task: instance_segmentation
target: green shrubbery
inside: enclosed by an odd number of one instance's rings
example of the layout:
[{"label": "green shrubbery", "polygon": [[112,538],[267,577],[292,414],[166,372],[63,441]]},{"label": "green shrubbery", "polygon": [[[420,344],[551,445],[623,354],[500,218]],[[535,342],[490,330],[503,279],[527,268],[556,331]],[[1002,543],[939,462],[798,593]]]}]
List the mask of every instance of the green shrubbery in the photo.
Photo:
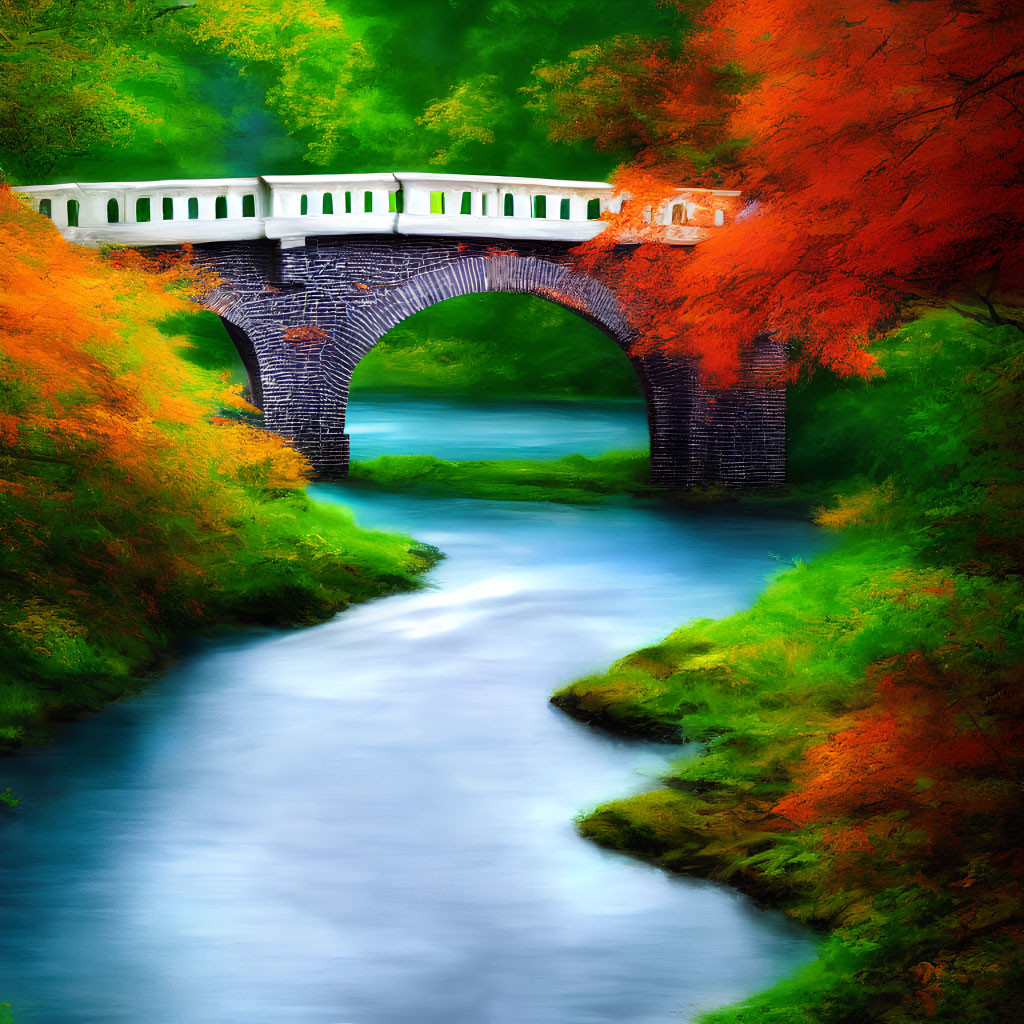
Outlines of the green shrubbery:
[{"label": "green shrubbery", "polygon": [[580,398],[637,398],[640,392],[636,373],[615,342],[573,313],[535,297],[510,292],[456,297],[420,312],[392,329],[357,366],[352,383],[353,393],[405,393],[470,398]]}]

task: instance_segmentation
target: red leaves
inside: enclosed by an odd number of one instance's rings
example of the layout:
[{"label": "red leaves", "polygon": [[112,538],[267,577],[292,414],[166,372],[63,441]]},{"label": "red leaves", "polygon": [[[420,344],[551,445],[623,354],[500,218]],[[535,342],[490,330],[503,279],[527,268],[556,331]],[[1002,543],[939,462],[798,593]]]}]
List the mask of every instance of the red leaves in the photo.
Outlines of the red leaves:
[{"label": "red leaves", "polygon": [[1020,758],[1022,731],[1009,724],[983,720],[962,697],[949,701],[949,694],[957,692],[956,680],[940,678],[920,655],[910,655],[881,678],[877,686],[878,701],[853,717],[853,725],[808,752],[795,789],[775,805],[773,812],[796,824],[843,822],[847,824],[826,830],[826,844],[835,853],[871,852],[873,836],[891,835],[904,821],[921,834],[919,844],[929,850],[953,841],[970,815],[990,811],[1006,796],[992,777],[1014,784],[1007,776],[1008,765]]},{"label": "red leaves", "polygon": [[[687,261],[664,255],[652,273],[650,254],[639,252],[629,260],[620,283],[650,311],[652,337],[672,351],[703,359],[707,371],[726,379],[734,372],[740,343],[767,329],[796,345],[797,367],[824,366],[843,376],[871,374],[874,360],[863,350],[873,335],[890,324],[908,295],[950,295],[998,273],[997,292],[1024,288],[1024,178],[1024,52],[1020,46],[1024,9],[1008,0],[983,0],[966,7],[947,0],[844,0],[836,5],[807,0],[713,0],[704,13],[704,27],[672,61],[658,51],[644,66],[657,85],[633,96],[646,123],[659,125],[616,183],[645,202],[670,195],[682,182],[708,182],[704,161],[710,152],[720,184],[744,190],[745,210],[731,226],[699,245]],[[708,85],[708,69],[728,67],[742,88]],[[729,140],[742,140],[742,148],[728,149]]]}]

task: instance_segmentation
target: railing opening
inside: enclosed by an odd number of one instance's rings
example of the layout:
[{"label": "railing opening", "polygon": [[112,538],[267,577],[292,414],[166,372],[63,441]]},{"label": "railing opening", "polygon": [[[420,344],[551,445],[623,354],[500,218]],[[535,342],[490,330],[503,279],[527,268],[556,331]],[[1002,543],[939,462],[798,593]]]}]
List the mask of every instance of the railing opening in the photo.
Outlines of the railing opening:
[{"label": "railing opening", "polygon": [[174,216],[174,205],[173,198],[169,197],[165,197],[162,201],[162,216],[163,220],[173,220]]},{"label": "railing opening", "polygon": [[373,213],[373,196],[370,190],[364,192],[364,213]]},{"label": "railing opening", "polygon": [[671,224],[683,224],[685,209],[683,204],[673,204],[671,212]]},{"label": "railing opening", "polygon": [[443,191],[430,191],[430,214],[445,214],[445,195]]},{"label": "railing opening", "polygon": [[533,196],[532,211],[533,218],[546,218],[546,196],[543,195]]},{"label": "railing opening", "polygon": [[514,197],[511,193],[505,195],[504,200],[504,216],[509,217],[514,216]]},{"label": "railing opening", "polygon": [[254,218],[256,214],[255,194],[248,194],[243,196],[242,201],[242,214],[243,218],[249,217]]},{"label": "railing opening", "polygon": [[468,191],[464,191],[462,194],[460,209],[460,214],[465,215],[470,215],[472,212],[472,194]]},{"label": "railing opening", "polygon": [[404,191],[400,189],[393,192],[389,192],[389,212],[394,213],[404,213]]},{"label": "railing opening", "polygon": [[560,219],[565,220],[569,220],[571,217],[571,200],[568,198],[564,198],[560,200]]},{"label": "railing opening", "polygon": [[481,211],[483,216],[488,216],[490,207],[490,196],[486,193],[482,193]]},{"label": "railing opening", "polygon": [[308,195],[302,194],[300,198],[300,215],[304,216],[308,215]]},{"label": "railing opening", "polygon": [[193,220],[198,219],[199,215],[199,211],[198,198],[193,197],[188,199],[187,209],[188,207],[188,219]]},{"label": "railing opening", "polygon": [[587,219],[592,220],[599,219],[601,215],[601,201],[599,198],[595,198],[588,201],[587,206]]},{"label": "railing opening", "polygon": [[227,196],[217,196],[215,202],[215,219],[226,219],[228,215],[227,200]]},{"label": "railing opening", "polygon": [[107,223],[119,223],[120,219],[119,206],[117,199],[110,199],[107,204]]},{"label": "railing opening", "polygon": [[52,204],[50,199],[42,199],[39,203],[39,213],[48,218],[52,219],[51,210]]},{"label": "railing opening", "polygon": [[67,205],[67,218],[69,227],[79,227],[79,213],[80,205],[78,200],[68,200]]},{"label": "railing opening", "polygon": [[333,198],[333,193],[324,193],[322,200],[322,213],[326,215],[333,215],[334,211]]},{"label": "railing opening", "polygon": [[345,213],[352,213],[352,195],[351,191],[346,191],[344,194],[344,209]]},{"label": "railing opening", "polygon": [[145,197],[136,199],[136,222],[141,223],[148,223],[151,218],[151,205],[150,198]]}]

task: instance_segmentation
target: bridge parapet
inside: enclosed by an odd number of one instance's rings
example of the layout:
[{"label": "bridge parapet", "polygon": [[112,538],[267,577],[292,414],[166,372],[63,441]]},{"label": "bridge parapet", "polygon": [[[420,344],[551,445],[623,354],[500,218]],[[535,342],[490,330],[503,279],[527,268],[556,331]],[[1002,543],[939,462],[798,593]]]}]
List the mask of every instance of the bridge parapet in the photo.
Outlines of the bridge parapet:
[{"label": "bridge parapet", "polygon": [[[341,235],[415,235],[453,238],[583,242],[607,228],[601,214],[619,211],[625,198],[608,183],[500,176],[386,172],[371,174],[264,176],[247,178],[193,179],[122,183],[75,183],[15,187],[71,241],[93,246],[109,243],[137,246],[277,239],[283,248],[301,246],[306,237]],[[648,215],[654,237],[670,245],[694,245],[730,218],[737,191],[685,189]]]}]

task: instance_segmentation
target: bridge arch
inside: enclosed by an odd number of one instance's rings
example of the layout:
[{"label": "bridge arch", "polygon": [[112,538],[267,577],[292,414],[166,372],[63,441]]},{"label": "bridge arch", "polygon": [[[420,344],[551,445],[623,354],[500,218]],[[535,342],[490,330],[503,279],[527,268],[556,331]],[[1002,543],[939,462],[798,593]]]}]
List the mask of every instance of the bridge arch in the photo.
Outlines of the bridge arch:
[{"label": "bridge arch", "polygon": [[495,293],[529,294],[550,302],[579,316],[605,333],[628,355],[636,336],[615,293],[604,283],[569,266],[536,256],[504,251],[474,256],[421,273],[388,290],[386,303],[368,302],[356,306],[345,328],[345,338],[363,356],[390,330],[409,317],[448,299],[474,294]]},{"label": "bridge arch", "polygon": [[631,351],[637,336],[616,294],[604,283],[571,265],[539,254],[499,250],[474,255],[426,270],[387,290],[386,301],[367,300],[352,307],[337,341],[339,352],[355,358],[345,380],[344,393],[335,397],[344,417],[352,373],[359,362],[393,328],[415,314],[452,298],[485,293],[514,293],[535,296],[584,319],[616,343],[632,364],[647,411],[652,468],[655,477],[673,470],[680,447],[679,436],[689,425],[697,379],[695,366],[658,357],[639,358]]},{"label": "bridge arch", "polygon": [[712,479],[737,486],[781,482],[783,472],[784,392],[765,383],[782,351],[759,349],[749,385],[719,393],[703,385],[695,364],[659,353],[638,356],[631,350],[636,336],[619,296],[605,283],[579,269],[566,244],[480,241],[396,236],[392,238],[311,239],[302,247],[282,249],[271,245],[215,246],[196,250],[196,259],[216,272],[222,283],[204,302],[222,317],[249,373],[254,403],[262,405],[267,429],[279,434],[308,456],[321,479],[346,475],[350,448],[345,422],[350,381],[355,367],[386,333],[411,315],[453,297],[491,292],[528,293],[560,306],[590,322],[617,343],[633,364],[647,408],[653,482],[676,487]]}]

